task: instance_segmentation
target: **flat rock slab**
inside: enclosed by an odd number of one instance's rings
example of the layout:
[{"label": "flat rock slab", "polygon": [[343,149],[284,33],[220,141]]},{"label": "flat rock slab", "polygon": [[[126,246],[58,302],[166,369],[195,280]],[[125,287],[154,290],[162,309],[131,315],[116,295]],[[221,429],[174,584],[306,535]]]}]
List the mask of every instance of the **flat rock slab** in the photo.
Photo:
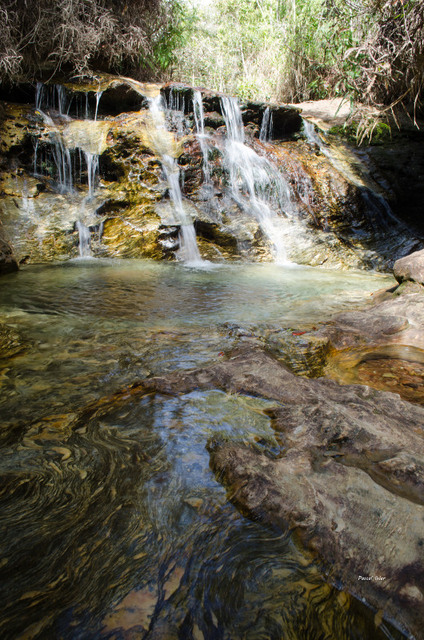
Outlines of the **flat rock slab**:
[{"label": "flat rock slab", "polygon": [[207,368],[173,374],[165,378],[153,378],[134,385],[123,396],[150,392],[185,393],[197,388],[216,388],[275,400],[277,404],[271,416],[281,442],[281,456],[272,457],[242,443],[215,441],[209,443],[212,465],[221,480],[229,486],[232,498],[242,510],[273,524],[292,528],[304,545],[316,553],[328,571],[328,579],[363,599],[416,638],[422,638],[422,621],[424,617],[424,435],[424,408],[402,401],[397,394],[377,391],[358,385],[342,386],[328,379],[310,380],[296,377],[271,356],[253,343],[220,363]]}]

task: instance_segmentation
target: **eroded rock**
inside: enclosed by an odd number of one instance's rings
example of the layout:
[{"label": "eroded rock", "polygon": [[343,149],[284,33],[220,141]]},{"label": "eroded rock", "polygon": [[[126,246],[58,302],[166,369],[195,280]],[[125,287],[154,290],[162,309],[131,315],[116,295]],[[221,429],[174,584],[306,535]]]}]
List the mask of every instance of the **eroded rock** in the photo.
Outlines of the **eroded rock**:
[{"label": "eroded rock", "polygon": [[337,315],[323,328],[313,335],[314,340],[318,336],[328,339],[329,344],[325,374],[342,383],[366,383],[378,389],[392,391],[400,394],[403,399],[424,404],[424,332],[424,291],[421,285],[411,282],[406,282],[393,290],[380,294],[373,304],[360,311],[345,312]]},{"label": "eroded rock", "polygon": [[229,487],[231,498],[242,510],[282,528],[291,527],[298,535],[300,541],[320,557],[327,569],[328,578],[382,611],[384,615],[419,638],[424,610],[424,527],[424,457],[421,453],[424,443],[424,409],[403,401],[395,394],[376,391],[364,386],[341,386],[330,380],[297,378],[267,353],[252,345],[232,355],[224,362],[206,368],[143,381],[125,392],[130,395],[156,391],[163,393],[185,393],[196,388],[216,388],[275,400],[278,404],[272,412],[274,426],[281,444],[281,454],[275,458],[242,444],[214,441],[209,443],[212,465],[218,475]]},{"label": "eroded rock", "polygon": [[398,282],[411,281],[419,284],[424,285],[424,250],[417,251],[396,261],[393,268],[394,275]]}]

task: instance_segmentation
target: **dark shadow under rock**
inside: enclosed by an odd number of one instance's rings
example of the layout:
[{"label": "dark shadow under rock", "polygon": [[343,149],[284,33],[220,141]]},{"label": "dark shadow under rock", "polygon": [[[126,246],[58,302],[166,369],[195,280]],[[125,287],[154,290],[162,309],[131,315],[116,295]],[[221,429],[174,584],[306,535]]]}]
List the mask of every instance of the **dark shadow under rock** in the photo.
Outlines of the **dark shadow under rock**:
[{"label": "dark shadow under rock", "polygon": [[18,265],[11,248],[4,237],[3,228],[0,220],[0,275],[13,272],[18,270]]}]

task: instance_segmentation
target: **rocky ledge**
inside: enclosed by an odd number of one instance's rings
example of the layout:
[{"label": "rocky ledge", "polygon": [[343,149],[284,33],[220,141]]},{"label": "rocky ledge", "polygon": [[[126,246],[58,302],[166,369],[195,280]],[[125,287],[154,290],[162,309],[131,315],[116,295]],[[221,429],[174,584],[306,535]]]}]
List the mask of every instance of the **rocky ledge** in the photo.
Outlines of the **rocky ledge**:
[{"label": "rocky ledge", "polygon": [[341,383],[355,383],[366,384],[377,389],[397,392],[403,399],[424,405],[424,288],[421,284],[424,252],[419,250],[397,261],[394,266],[394,274],[400,284],[387,291],[383,291],[374,295],[370,305],[360,310],[349,311],[338,314],[322,327],[312,332],[302,335],[303,342],[308,342],[313,346],[319,343],[320,349],[316,356],[320,361],[319,373],[328,376]]}]

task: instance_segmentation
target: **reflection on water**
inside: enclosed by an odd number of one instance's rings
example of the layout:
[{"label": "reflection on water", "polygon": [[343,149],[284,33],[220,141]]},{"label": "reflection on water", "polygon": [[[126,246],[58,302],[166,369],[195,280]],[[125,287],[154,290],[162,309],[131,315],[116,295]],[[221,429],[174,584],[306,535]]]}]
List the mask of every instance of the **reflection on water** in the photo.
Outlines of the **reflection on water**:
[{"label": "reflection on water", "polygon": [[[82,405],[140,377],[218,360],[221,349],[231,347],[236,339],[222,328],[223,321],[251,325],[285,322],[307,323],[364,297],[364,292],[385,286],[385,278],[357,275],[349,277],[307,270],[237,267],[195,272],[173,265],[140,263],[79,265],[31,269],[2,280],[0,294],[1,318],[22,336],[24,350],[1,362],[2,443],[0,497],[0,524],[3,553],[0,562],[2,607],[0,630],[1,638],[78,639],[223,639],[375,639],[400,636],[383,626],[375,628],[373,613],[324,581],[315,562],[297,548],[288,532],[276,531],[240,516],[211,472],[205,444],[212,435],[255,443],[271,456],[278,455],[280,446],[265,412],[270,402],[216,392],[195,392],[182,397],[148,396],[138,400],[119,396],[94,411],[74,412]],[[327,296],[320,303],[319,287]]]}]

